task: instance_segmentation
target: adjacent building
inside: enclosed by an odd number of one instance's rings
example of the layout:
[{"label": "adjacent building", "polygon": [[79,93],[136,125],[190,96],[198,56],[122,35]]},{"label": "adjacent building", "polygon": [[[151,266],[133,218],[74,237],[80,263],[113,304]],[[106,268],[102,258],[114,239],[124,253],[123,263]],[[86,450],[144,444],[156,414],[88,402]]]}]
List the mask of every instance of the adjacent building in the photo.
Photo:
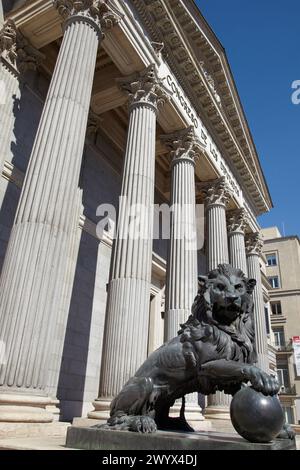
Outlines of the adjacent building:
[{"label": "adjacent building", "polygon": [[269,293],[270,297],[271,323],[273,338],[273,345],[276,351],[276,366],[278,378],[281,386],[280,393],[280,399],[284,409],[287,421],[292,424],[300,424],[300,356],[299,352],[300,346],[300,241],[298,236],[282,236],[277,227],[263,229],[264,243],[263,253],[266,259],[266,272],[270,285]]}]

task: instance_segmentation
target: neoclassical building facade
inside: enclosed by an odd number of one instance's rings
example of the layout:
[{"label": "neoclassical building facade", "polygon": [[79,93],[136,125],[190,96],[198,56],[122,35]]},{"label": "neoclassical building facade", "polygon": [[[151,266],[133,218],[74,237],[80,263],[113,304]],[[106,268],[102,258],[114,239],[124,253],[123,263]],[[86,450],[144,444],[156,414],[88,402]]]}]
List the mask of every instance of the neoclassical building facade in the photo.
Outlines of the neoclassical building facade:
[{"label": "neoclassical building facade", "polygon": [[[82,416],[98,419],[106,418],[111,399],[152,350],[177,333],[179,324],[187,318],[197,289],[197,275],[228,261],[258,281],[254,292],[256,340],[259,364],[265,371],[269,369],[264,304],[259,263],[262,245],[257,217],[271,209],[272,203],[255,147],[223,48],[192,0],[20,0],[3,2],[0,37],[0,162],[1,166],[0,197],[0,337],[2,352],[0,370],[0,422],[50,422],[59,416],[63,421]],[[174,206],[171,216],[169,239],[153,237],[153,214],[163,204]],[[142,218],[129,224],[134,234],[142,228],[143,236],[134,237],[127,231],[128,217],[125,201],[143,207]],[[207,416],[226,411],[228,397],[220,394],[208,400]],[[204,244],[199,247],[192,234],[199,230],[196,214],[197,205],[204,205]],[[108,216],[104,231],[99,234],[98,223],[107,213],[99,209],[106,204],[117,208],[118,217]],[[203,419],[195,396],[188,399],[188,411]]]}]

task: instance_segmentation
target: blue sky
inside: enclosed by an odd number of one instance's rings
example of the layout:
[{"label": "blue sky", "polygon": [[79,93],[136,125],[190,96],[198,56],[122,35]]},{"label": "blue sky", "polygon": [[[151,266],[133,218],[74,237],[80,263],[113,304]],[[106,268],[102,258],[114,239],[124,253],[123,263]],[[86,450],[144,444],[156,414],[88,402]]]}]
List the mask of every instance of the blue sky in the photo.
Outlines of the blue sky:
[{"label": "blue sky", "polygon": [[198,6],[225,48],[260,158],[274,204],[274,210],[258,219],[262,227],[277,225],[282,233],[284,225],[286,235],[300,235],[300,128],[300,105],[292,104],[291,96],[293,92],[291,85],[293,81],[300,80],[300,0],[277,0],[197,0]]}]

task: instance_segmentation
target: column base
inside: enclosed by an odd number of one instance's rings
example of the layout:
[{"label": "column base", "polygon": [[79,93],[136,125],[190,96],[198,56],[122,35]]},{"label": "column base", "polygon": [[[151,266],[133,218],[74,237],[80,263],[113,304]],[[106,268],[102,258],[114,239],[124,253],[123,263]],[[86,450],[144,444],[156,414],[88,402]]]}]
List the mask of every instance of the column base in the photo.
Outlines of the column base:
[{"label": "column base", "polygon": [[54,418],[53,414],[46,409],[49,406],[54,407],[58,402],[58,401],[46,396],[23,395],[16,393],[0,393],[0,423],[52,423]]},{"label": "column base", "polygon": [[103,424],[107,422],[107,421],[110,416],[110,407],[111,399],[97,399],[93,402],[94,410],[88,413],[88,418],[97,420],[100,422],[96,424],[104,423]]},{"label": "column base", "polygon": [[230,415],[230,410],[228,407],[224,406],[208,406],[205,410],[204,414],[205,418],[219,420],[231,420]]}]

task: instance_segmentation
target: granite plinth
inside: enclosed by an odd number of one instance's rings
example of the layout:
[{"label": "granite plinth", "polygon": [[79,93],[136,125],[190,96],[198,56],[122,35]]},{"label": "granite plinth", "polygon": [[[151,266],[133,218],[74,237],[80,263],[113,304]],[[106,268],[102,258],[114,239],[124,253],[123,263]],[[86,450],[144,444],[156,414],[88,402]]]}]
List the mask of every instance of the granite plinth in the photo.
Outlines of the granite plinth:
[{"label": "granite plinth", "polygon": [[192,450],[196,451],[207,450],[292,450],[296,449],[295,440],[276,439],[272,443],[264,444],[250,443],[238,435],[221,433],[209,432],[184,433],[159,431],[153,434],[140,434],[126,431],[104,430],[91,427],[85,428],[72,426],[67,433],[66,446],[70,448],[90,450]]}]

